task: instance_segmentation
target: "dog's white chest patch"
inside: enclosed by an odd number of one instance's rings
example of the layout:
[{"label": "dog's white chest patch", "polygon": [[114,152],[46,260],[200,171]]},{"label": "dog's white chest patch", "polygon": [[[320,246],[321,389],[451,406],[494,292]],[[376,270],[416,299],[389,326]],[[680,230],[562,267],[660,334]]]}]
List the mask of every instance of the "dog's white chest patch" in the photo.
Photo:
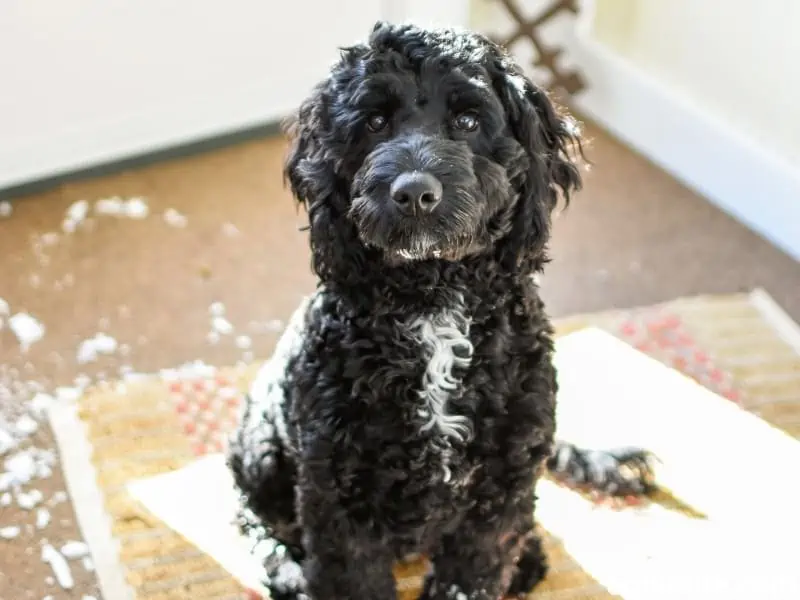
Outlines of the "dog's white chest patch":
[{"label": "dog's white chest patch", "polygon": [[420,392],[420,396],[424,399],[425,406],[421,411],[421,416],[427,419],[423,429],[436,428],[443,437],[456,441],[465,441],[470,432],[469,418],[463,416],[448,414],[448,400],[460,390],[461,380],[455,373],[455,368],[467,368],[472,360],[473,346],[469,338],[469,320],[460,306],[417,318],[411,324],[411,329],[422,349],[426,365]]}]

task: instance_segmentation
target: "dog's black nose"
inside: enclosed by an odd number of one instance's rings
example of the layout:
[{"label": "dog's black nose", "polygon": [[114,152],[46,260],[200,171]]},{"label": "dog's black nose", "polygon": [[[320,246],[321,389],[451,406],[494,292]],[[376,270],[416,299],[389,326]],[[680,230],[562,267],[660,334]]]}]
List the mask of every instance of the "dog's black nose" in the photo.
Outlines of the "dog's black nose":
[{"label": "dog's black nose", "polygon": [[440,202],[442,198],[442,183],[430,173],[418,171],[401,173],[391,185],[390,194],[393,201],[400,210],[406,214],[415,214],[430,213]]}]

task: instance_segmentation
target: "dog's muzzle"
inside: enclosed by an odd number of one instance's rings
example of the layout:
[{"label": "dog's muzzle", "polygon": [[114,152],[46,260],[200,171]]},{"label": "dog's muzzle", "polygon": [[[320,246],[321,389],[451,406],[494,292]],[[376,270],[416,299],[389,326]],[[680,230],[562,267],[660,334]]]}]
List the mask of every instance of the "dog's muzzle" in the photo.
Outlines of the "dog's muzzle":
[{"label": "dog's muzzle", "polygon": [[355,177],[351,191],[353,199],[349,214],[358,228],[361,239],[368,244],[382,249],[390,256],[404,260],[415,260],[453,256],[480,227],[482,215],[481,189],[473,167],[473,154],[467,144],[432,135],[413,133],[382,142],[368,155]]}]

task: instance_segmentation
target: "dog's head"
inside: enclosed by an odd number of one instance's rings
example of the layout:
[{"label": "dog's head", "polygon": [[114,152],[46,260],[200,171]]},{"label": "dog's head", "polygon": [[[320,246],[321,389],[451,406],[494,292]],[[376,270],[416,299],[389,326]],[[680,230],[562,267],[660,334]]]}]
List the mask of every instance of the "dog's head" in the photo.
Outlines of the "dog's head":
[{"label": "dog's head", "polygon": [[560,194],[568,200],[571,191],[580,186],[580,175],[571,151],[578,138],[576,122],[559,114],[545,93],[534,85],[502,49],[482,35],[378,23],[367,44],[346,48],[328,76],[302,105],[290,130],[293,140],[285,171],[294,194],[309,209],[312,248],[317,272],[324,272],[337,257],[356,252],[378,252],[388,266],[419,261],[456,261],[470,255],[491,252],[515,265],[542,254],[549,235],[551,213]]}]

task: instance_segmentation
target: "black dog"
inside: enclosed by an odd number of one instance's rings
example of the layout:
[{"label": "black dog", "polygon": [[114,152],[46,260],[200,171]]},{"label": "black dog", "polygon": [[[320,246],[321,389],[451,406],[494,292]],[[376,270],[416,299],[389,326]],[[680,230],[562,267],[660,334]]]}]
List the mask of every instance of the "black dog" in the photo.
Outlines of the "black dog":
[{"label": "black dog", "polygon": [[367,44],[344,49],[339,62],[298,111],[286,173],[294,194],[308,208],[313,268],[321,280],[317,292],[302,305],[253,387],[228,458],[243,500],[242,527],[255,539],[273,598],[392,600],[397,596],[391,568],[398,557],[424,552],[434,565],[421,597],[429,599],[488,600],[529,591],[545,574],[546,564],[534,526],[535,483],[545,469],[617,494],[640,493],[649,485],[647,458],[642,452],[588,452],[554,441],[556,382],[551,328],[533,277],[545,265],[551,214],[557,202],[581,185],[574,151],[579,145],[576,123],[560,114],[502,49],[478,34],[377,24]]}]

